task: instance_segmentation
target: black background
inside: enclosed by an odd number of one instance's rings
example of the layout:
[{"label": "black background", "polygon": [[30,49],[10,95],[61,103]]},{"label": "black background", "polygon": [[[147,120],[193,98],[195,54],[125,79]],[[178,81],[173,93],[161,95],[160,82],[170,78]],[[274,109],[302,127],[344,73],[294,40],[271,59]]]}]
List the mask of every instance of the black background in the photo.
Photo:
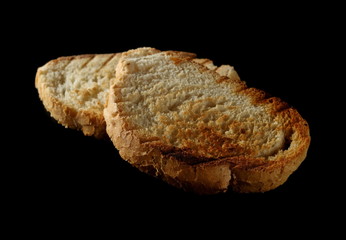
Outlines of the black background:
[{"label": "black background", "polygon": [[[335,162],[341,159],[332,155],[336,144],[327,136],[338,130],[328,123],[329,116],[334,110],[337,96],[329,95],[335,85],[324,70],[329,61],[326,55],[333,47],[325,37],[331,31],[324,18],[316,8],[299,6],[289,8],[278,5],[275,11],[263,11],[254,6],[241,12],[236,7],[219,5],[198,10],[182,4],[156,9],[150,4],[146,6],[119,6],[115,9],[107,6],[86,10],[66,5],[49,7],[57,11],[39,11],[31,14],[9,28],[10,36],[4,50],[11,50],[10,62],[17,63],[13,71],[17,76],[10,81],[17,90],[8,105],[10,124],[4,126],[10,130],[6,148],[10,153],[7,158],[11,164],[5,183],[10,189],[10,199],[24,222],[39,217],[38,225],[54,229],[52,222],[58,219],[70,226],[83,222],[95,224],[99,221],[107,226],[117,220],[135,227],[152,225],[151,230],[164,227],[170,235],[178,229],[196,229],[214,232],[216,227],[228,231],[235,231],[236,226],[249,226],[248,230],[265,230],[277,228],[287,231],[286,227],[292,228],[292,235],[312,222],[324,225],[327,221],[325,216],[340,215],[345,209],[340,207],[342,189],[339,185],[341,177],[335,169]],[[216,65],[227,64],[234,66],[242,80],[246,81],[248,86],[259,88],[285,100],[298,110],[309,123],[312,140],[307,158],[285,184],[267,193],[249,194],[228,193],[209,196],[200,196],[183,192],[140,172],[121,159],[110,141],[86,137],[80,132],[64,128],[49,116],[39,99],[34,83],[37,68],[56,57],[92,53],[107,53],[120,52],[143,46],[155,47],[161,50],[177,50],[197,53],[198,57],[212,59]],[[283,220],[294,219],[288,224]],[[156,220],[150,222],[148,216]],[[264,221],[269,216],[270,222]]]}]

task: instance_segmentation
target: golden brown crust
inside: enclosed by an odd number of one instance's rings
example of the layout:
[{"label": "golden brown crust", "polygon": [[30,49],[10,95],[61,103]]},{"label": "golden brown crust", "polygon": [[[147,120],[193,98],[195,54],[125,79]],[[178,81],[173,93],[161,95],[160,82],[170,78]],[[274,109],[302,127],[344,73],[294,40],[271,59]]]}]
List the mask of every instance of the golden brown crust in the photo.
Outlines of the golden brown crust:
[{"label": "golden brown crust", "polygon": [[[188,191],[192,191],[201,194],[213,194],[231,189],[238,192],[264,192],[275,188],[284,183],[292,172],[296,170],[306,156],[310,141],[309,128],[306,122],[297,111],[278,98],[268,98],[267,94],[260,90],[246,87],[245,83],[236,78],[231,79],[220,76],[213,72],[216,80],[223,84],[231,84],[241,94],[247,95],[251,99],[253,104],[263,105],[273,117],[282,122],[285,133],[285,147],[268,157],[253,157],[242,154],[217,158],[203,157],[195,154],[188,149],[175,149],[156,138],[150,139],[146,136],[141,135],[126,118],[127,114],[117,102],[121,102],[120,90],[115,85],[111,86],[111,90],[108,101],[108,106],[104,111],[104,115],[107,125],[107,132],[122,157],[140,170],[154,176],[158,176],[170,184]],[[172,55],[171,59],[177,64],[191,60]],[[212,72],[208,68],[201,65],[197,62],[193,63],[203,71]],[[215,151],[220,151],[216,146]]]},{"label": "golden brown crust", "polygon": [[[44,105],[46,110],[50,112],[51,116],[64,126],[70,128],[80,130],[87,136],[94,136],[97,138],[103,138],[107,137],[106,129],[106,125],[104,120],[102,111],[84,110],[77,109],[67,105],[62,102],[51,93],[48,88],[46,88],[44,83],[41,78],[42,74],[40,69],[38,69],[35,80],[35,85],[38,90],[39,96]],[[64,57],[60,57],[51,61],[46,64],[56,64],[61,61],[71,61],[75,59],[86,58],[90,58],[95,56],[98,54],[84,54],[86,55],[81,55]]]}]

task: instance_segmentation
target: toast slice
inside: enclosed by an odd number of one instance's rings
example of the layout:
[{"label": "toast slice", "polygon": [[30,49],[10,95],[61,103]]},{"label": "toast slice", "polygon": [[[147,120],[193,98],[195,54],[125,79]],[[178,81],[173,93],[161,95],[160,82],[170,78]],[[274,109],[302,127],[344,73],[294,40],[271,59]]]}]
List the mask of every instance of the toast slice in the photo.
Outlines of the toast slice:
[{"label": "toast slice", "polygon": [[123,55],[116,68],[116,78],[112,81],[107,106],[104,110],[107,132],[123,159],[144,172],[161,178],[171,185],[200,194],[212,194],[226,191],[230,189],[239,192],[264,192],[275,188],[283,184],[305,159],[310,142],[309,128],[307,123],[296,110],[278,98],[269,96],[263,91],[248,87],[239,78],[230,66],[215,68],[178,52],[167,51],[141,56]]},{"label": "toast slice", "polygon": [[[38,90],[40,98],[45,107],[56,120],[65,127],[81,130],[85,135],[90,136],[92,135],[98,138],[102,138],[106,136],[106,126],[103,115],[103,111],[109,88],[109,83],[111,79],[115,77],[115,72],[116,66],[121,56],[121,52],[112,54],[92,54],[63,57],[50,61],[46,64],[38,69],[36,76],[35,85]],[[126,55],[135,54],[145,55],[159,51],[153,48],[141,48],[141,50],[129,51]],[[212,69],[216,69],[211,60],[207,59],[196,59],[194,60]],[[185,53],[187,56],[194,57],[195,54]]]}]

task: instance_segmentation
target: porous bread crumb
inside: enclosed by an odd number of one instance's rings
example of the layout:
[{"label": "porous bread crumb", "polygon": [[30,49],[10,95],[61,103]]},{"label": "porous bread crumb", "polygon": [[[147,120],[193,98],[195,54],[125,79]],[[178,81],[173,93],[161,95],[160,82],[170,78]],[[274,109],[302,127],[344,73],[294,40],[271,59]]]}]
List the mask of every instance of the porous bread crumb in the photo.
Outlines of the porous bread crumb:
[{"label": "porous bread crumb", "polygon": [[[142,58],[128,58],[118,66],[122,71],[127,72],[126,76],[116,83],[121,89],[121,102],[117,103],[124,113],[129,113],[129,120],[143,136],[159,137],[167,144],[182,149],[186,148],[195,149],[195,153],[203,157],[217,158],[245,154],[254,157],[268,157],[281,149],[285,142],[285,135],[281,125],[275,120],[275,116],[269,115],[265,105],[254,105],[249,97],[241,92],[241,86],[227,82],[216,84],[215,79],[215,73],[211,71],[201,71],[199,66],[187,62],[177,65],[170,60],[170,56],[164,55],[150,55]],[[223,66],[218,72],[231,75],[232,67],[225,71]],[[207,138],[211,135],[215,136],[215,139]],[[211,144],[214,148],[208,148]]]},{"label": "porous bread crumb", "polygon": [[109,91],[109,86],[110,78],[115,77],[115,67],[119,59],[121,54],[98,54],[75,58],[66,58],[66,60],[62,60],[57,63],[53,62],[44,66],[40,69],[41,75],[41,81],[44,82],[47,89],[56,98],[64,104],[78,110],[83,110],[94,111],[102,113],[107,95]]}]

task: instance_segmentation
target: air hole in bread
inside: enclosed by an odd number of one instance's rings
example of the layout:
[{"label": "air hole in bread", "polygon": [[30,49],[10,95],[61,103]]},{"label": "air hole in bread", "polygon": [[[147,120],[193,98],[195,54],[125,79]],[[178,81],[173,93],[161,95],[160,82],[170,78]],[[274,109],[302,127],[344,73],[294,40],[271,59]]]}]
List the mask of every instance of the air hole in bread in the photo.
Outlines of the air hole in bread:
[{"label": "air hole in bread", "polygon": [[285,134],[284,144],[283,145],[282,150],[285,151],[289,149],[291,145],[292,141],[292,138],[293,132],[291,129],[289,132]]}]

